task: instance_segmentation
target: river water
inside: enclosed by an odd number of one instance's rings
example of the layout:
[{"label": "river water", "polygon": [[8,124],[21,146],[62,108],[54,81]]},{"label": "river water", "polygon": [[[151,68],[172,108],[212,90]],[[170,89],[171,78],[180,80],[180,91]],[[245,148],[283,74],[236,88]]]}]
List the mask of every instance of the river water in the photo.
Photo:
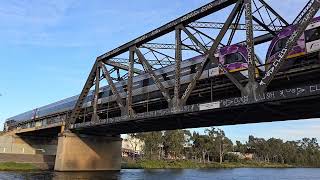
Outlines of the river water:
[{"label": "river water", "polygon": [[49,180],[73,180],[71,179],[84,180],[88,179],[93,180],[103,180],[107,179],[116,180],[138,180],[142,179],[153,180],[199,180],[208,180],[206,179],[215,180],[279,180],[320,180],[320,169],[312,168],[285,168],[281,169],[265,168],[237,168],[233,169],[188,169],[174,170],[162,169],[154,170],[132,169],[126,169],[116,172],[54,172],[50,171],[38,172],[0,172],[0,180]]}]

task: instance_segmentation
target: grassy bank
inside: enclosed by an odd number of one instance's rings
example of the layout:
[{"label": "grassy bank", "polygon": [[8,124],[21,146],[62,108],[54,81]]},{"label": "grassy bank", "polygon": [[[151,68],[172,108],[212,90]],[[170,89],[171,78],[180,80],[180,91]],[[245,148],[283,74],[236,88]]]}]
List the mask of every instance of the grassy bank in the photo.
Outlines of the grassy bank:
[{"label": "grassy bank", "polygon": [[23,171],[38,170],[38,168],[32,164],[27,163],[23,163],[7,162],[2,162],[4,163],[0,163],[0,171]]},{"label": "grassy bank", "polygon": [[188,160],[177,160],[173,161],[157,160],[140,160],[135,162],[133,161],[127,162],[122,164],[122,168],[133,169],[167,169],[173,168],[171,169],[182,168],[186,169],[199,168],[286,168],[293,167],[293,166],[286,164],[267,163],[263,162],[248,161],[240,162],[225,162],[221,164],[219,163],[214,162],[208,163],[201,163]]}]

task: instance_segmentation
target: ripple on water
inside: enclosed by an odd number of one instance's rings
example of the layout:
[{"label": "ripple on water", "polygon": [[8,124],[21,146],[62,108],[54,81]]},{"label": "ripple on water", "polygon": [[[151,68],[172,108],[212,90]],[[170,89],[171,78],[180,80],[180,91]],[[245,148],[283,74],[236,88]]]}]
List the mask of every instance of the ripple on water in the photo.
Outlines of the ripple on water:
[{"label": "ripple on water", "polygon": [[284,168],[280,169],[268,168],[237,168],[233,169],[156,169],[152,170],[134,169],[124,169],[120,171],[106,172],[54,172],[50,171],[34,172],[16,172],[12,171],[4,172],[0,172],[0,180],[70,180],[76,179],[79,180],[138,180],[142,179],[153,180],[199,180],[197,179],[204,180],[208,179],[213,180],[284,180],[320,180],[320,169],[314,168]]}]

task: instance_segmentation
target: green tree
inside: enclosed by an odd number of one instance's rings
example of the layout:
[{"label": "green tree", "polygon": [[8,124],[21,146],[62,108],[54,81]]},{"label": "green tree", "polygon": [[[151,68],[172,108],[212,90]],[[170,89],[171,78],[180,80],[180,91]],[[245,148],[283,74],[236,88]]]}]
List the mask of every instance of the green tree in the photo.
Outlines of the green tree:
[{"label": "green tree", "polygon": [[149,159],[156,159],[156,158],[160,159],[161,153],[161,148],[163,141],[162,136],[162,132],[160,131],[156,132],[137,133],[135,136],[135,137],[140,139],[145,142],[144,143],[143,152],[144,150],[144,156]]},{"label": "green tree", "polygon": [[194,155],[195,159],[198,159],[199,156],[199,161],[205,163],[207,156],[207,161],[209,161],[209,152],[211,147],[210,140],[208,136],[209,135],[201,135],[198,133],[194,132],[192,137],[193,143]]},{"label": "green tree", "polygon": [[231,151],[233,146],[232,141],[228,138],[226,136],[223,130],[222,130],[218,128],[211,127],[211,128],[205,130],[205,133],[207,133],[210,139],[210,144],[212,148],[214,154],[218,154],[220,164],[221,162],[222,164],[224,156],[227,152]]},{"label": "green tree", "polygon": [[246,154],[247,149],[246,145],[241,143],[240,141],[236,141],[236,143],[234,147],[234,151],[239,152],[244,154],[245,152]]},{"label": "green tree", "polygon": [[163,137],[163,146],[166,157],[170,156],[169,155],[175,159],[176,159],[182,156],[184,146],[186,142],[185,136],[185,132],[182,130],[171,130],[169,131],[165,131]]}]

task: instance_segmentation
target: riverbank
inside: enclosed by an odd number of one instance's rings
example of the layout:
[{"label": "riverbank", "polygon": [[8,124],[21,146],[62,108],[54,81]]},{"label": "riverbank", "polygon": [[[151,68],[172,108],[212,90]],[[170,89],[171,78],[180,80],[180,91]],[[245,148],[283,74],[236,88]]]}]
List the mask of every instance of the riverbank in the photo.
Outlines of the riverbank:
[{"label": "riverbank", "polygon": [[208,168],[289,168],[296,167],[291,165],[285,164],[273,163],[259,162],[252,161],[234,162],[224,162],[220,164],[220,163],[215,162],[205,163],[201,163],[188,160],[176,160],[172,161],[160,160],[141,160],[137,161],[131,161],[123,163],[122,166],[123,169],[181,169],[187,169]]},{"label": "riverbank", "polygon": [[40,169],[36,166],[30,163],[23,163],[7,162],[4,162],[0,163],[0,171],[31,171],[38,170]]}]

